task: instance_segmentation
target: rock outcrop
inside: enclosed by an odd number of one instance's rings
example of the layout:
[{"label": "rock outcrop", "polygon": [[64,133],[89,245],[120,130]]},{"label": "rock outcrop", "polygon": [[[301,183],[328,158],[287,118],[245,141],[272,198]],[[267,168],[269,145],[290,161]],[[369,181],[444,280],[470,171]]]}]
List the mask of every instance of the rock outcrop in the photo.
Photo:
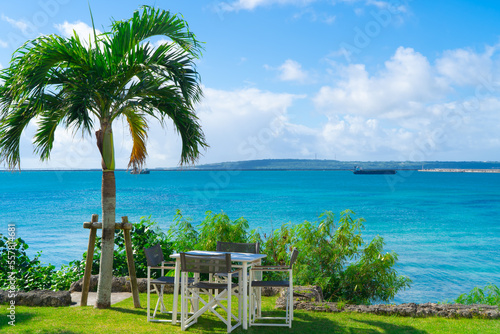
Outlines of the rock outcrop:
[{"label": "rock outcrop", "polygon": [[[131,286],[130,281],[128,277],[113,277],[112,284],[112,292],[131,292]],[[139,293],[147,293],[147,278],[138,278],[137,281]],[[96,292],[98,284],[98,275],[92,275],[90,279],[89,292]],[[71,284],[70,292],[81,292],[83,283],[83,278]],[[174,287],[167,285],[164,291],[166,293],[172,293]]]},{"label": "rock outcrop", "polygon": [[12,303],[10,302],[14,300],[16,306],[48,306],[52,307],[69,306],[71,303],[71,295],[69,291],[36,290],[25,292],[20,291],[16,292],[14,298],[9,298],[9,293],[6,291],[0,290],[0,304]]},{"label": "rock outcrop", "polygon": [[[320,287],[310,286],[303,287],[299,286],[294,286],[294,309],[321,312],[348,312],[369,313],[383,315],[393,315],[413,317],[425,317],[434,316],[450,318],[471,318],[476,317],[494,319],[500,319],[500,311],[498,306],[482,305],[444,304],[430,303],[419,304],[413,303],[409,303],[397,305],[386,304],[364,305],[354,305],[326,302],[323,301],[323,296]],[[284,289],[276,302],[276,308],[281,309],[285,309],[286,303]]]}]

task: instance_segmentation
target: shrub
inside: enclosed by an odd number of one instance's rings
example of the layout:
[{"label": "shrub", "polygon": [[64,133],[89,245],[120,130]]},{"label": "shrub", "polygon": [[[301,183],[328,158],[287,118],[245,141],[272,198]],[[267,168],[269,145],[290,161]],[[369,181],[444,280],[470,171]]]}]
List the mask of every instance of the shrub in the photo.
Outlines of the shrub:
[{"label": "shrub", "polygon": [[[30,247],[25,243],[23,239],[19,238],[12,240],[0,234],[0,269],[0,289],[7,290],[9,286],[14,286],[17,290],[28,291],[36,289],[49,289],[52,284],[52,276],[56,268],[53,265],[43,266],[39,259],[41,252],[38,252],[32,261],[25,252]],[[14,274],[9,277],[10,273]]]},{"label": "shrub", "polygon": [[322,214],[319,222],[313,223],[306,221],[293,227],[286,224],[272,234],[265,242],[265,251],[268,256],[266,260],[267,264],[281,264],[288,263],[287,257],[293,247],[297,247],[300,252],[294,268],[294,279],[297,284],[305,285],[310,284],[319,285],[323,290],[325,298],[333,301],[342,300],[349,301],[353,303],[367,303],[378,300],[387,301],[393,299],[397,292],[410,286],[411,280],[404,276],[398,276],[394,267],[397,261],[397,254],[393,252],[389,253],[383,253],[383,241],[382,237],[376,237],[366,246],[361,235],[364,220],[360,218],[356,220],[352,219],[353,211],[347,210],[342,212],[338,224],[335,223],[334,214],[328,211]]},{"label": "shrub", "polygon": [[456,303],[468,305],[477,304],[484,304],[491,305],[495,306],[495,305],[500,307],[500,288],[493,284],[489,284],[482,288],[476,287],[471,290],[468,294],[466,293],[460,295],[454,302]]},{"label": "shrub", "polygon": [[[166,234],[162,232],[157,222],[151,220],[151,216],[147,217],[142,217],[138,223],[133,223],[131,233],[132,249],[137,277],[147,277],[147,262],[143,248],[148,248],[160,243],[166,261],[173,252],[172,244]],[[115,235],[115,245],[113,267],[113,275],[118,277],[129,275],[123,229]],[[101,247],[101,237],[96,237],[96,249],[94,255],[92,269],[92,274],[98,274],[100,261]],[[87,254],[84,252],[84,263]],[[153,277],[156,275],[153,272]]]},{"label": "shrub", "polygon": [[174,218],[174,224],[169,228],[168,237],[172,242],[173,247],[176,251],[181,252],[187,251],[195,249],[200,250],[216,250],[217,241],[232,242],[256,242],[261,241],[258,233],[254,230],[248,232],[249,225],[247,220],[242,217],[232,221],[225,212],[217,214],[207,210],[205,219],[199,225],[200,233],[193,226],[190,218],[185,218],[178,209]]},{"label": "shrub", "polygon": [[177,210],[174,219],[174,224],[169,228],[168,232],[168,236],[169,240],[172,240],[172,246],[175,251],[180,252],[184,252],[195,249],[198,242],[198,233],[193,226],[190,218],[186,218],[182,215],[181,210]]}]

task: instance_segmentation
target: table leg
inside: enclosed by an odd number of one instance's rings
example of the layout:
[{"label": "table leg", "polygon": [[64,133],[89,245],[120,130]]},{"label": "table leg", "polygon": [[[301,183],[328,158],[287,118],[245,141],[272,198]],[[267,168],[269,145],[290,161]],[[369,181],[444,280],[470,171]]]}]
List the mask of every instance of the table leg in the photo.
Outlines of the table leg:
[{"label": "table leg", "polygon": [[177,316],[178,308],[177,306],[178,304],[179,288],[180,274],[180,257],[176,259],[175,269],[174,280],[175,278],[174,285],[173,298],[172,319],[172,325],[176,325],[177,320]]},{"label": "table leg", "polygon": [[242,313],[243,319],[242,318],[243,325],[242,323],[243,327],[244,330],[248,329],[248,302],[247,298],[248,294],[248,280],[247,276],[248,268],[248,264],[245,260],[242,264],[242,272],[241,272],[243,288],[242,287],[243,301],[243,315]]}]

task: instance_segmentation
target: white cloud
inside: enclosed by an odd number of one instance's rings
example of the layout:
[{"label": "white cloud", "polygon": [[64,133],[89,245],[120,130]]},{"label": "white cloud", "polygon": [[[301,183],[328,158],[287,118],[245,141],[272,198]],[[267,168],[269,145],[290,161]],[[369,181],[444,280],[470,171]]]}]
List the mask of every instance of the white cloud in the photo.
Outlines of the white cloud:
[{"label": "white cloud", "polygon": [[25,35],[32,35],[36,33],[36,29],[33,24],[25,20],[16,20],[6,16],[7,15],[1,14],[1,19],[17,29],[18,29]]},{"label": "white cloud", "polygon": [[[83,42],[87,43],[90,41],[94,42],[94,32],[92,27],[83,22],[79,21],[72,23],[66,21],[61,24],[55,24],[54,27],[65,37],[72,37],[75,31]],[[100,30],[96,29],[96,35],[102,34]]]},{"label": "white cloud", "polygon": [[308,79],[308,73],[302,69],[301,64],[293,60],[287,59],[278,69],[280,72],[279,76],[280,80],[285,81],[292,81],[303,82]]},{"label": "white cloud", "polygon": [[0,39],[0,47],[5,48],[7,48],[9,46],[8,43]]},{"label": "white cloud", "polygon": [[450,81],[450,83],[460,85],[473,85],[480,84],[491,77],[493,64],[492,56],[495,52],[497,48],[495,47],[487,47],[484,53],[479,54],[471,50],[464,49],[450,50],[444,52],[442,57],[436,61],[436,67],[438,72]]},{"label": "white cloud", "polygon": [[298,13],[293,16],[294,19],[299,19],[303,17],[307,17],[308,18],[313,22],[322,22],[328,24],[332,24],[336,21],[336,16],[328,12],[319,12],[311,7],[307,7]]},{"label": "white cloud", "polygon": [[316,137],[316,147],[327,156],[335,154],[345,160],[355,159],[370,160],[420,160],[445,159],[458,160],[477,159],[481,156],[496,156],[494,152],[500,148],[496,126],[500,120],[499,107],[500,85],[496,47],[486,47],[486,52],[478,53],[468,49],[448,50],[431,65],[426,57],[412,49],[400,47],[379,71],[370,71],[362,64],[338,66],[333,74],[334,84],[321,87],[313,100],[318,108],[329,120],[324,124]]},{"label": "white cloud", "polygon": [[288,125],[288,110],[296,99],[304,98],[304,96],[270,92],[252,88],[228,91],[205,88],[204,93],[205,99],[198,109],[198,114],[208,142],[211,147],[202,161],[207,162],[213,162],[233,160],[246,160],[258,158],[273,158],[277,152],[272,149],[282,141],[282,137]]},{"label": "white cloud", "polygon": [[374,116],[385,118],[394,118],[407,117],[419,112],[419,105],[443,96],[447,89],[440,78],[435,76],[433,69],[425,57],[412,49],[400,47],[389,61],[385,62],[383,69],[375,75],[370,75],[363,64],[357,64],[340,67],[339,72],[341,79],[333,86],[323,86],[314,99],[316,106],[330,115],[343,114]]}]

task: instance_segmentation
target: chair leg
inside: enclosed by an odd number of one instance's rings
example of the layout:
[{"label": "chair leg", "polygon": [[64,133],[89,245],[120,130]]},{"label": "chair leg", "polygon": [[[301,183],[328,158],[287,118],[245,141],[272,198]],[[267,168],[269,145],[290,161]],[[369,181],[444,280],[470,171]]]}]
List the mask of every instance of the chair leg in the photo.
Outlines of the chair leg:
[{"label": "chair leg", "polygon": [[232,316],[231,297],[232,294],[231,283],[228,277],[227,284],[227,332],[230,333],[232,329],[231,322],[232,324]]},{"label": "chair leg", "polygon": [[149,323],[150,319],[150,268],[148,265],[147,274],[147,320]]},{"label": "chair leg", "polygon": [[290,329],[292,327],[293,315],[294,308],[293,295],[294,294],[293,287],[293,277],[292,270],[290,270],[289,279],[289,321],[289,325]]},{"label": "chair leg", "polygon": [[252,287],[252,282],[254,279],[254,271],[250,270],[248,286],[249,302],[249,313],[248,318],[249,316],[248,323],[248,324],[250,328],[255,321],[256,312],[255,314],[256,303],[255,288]]},{"label": "chair leg", "polygon": [[185,303],[186,293],[185,288],[186,290],[185,277],[186,273],[182,273],[181,276],[181,330],[184,331],[185,329],[186,313],[186,307]]}]

